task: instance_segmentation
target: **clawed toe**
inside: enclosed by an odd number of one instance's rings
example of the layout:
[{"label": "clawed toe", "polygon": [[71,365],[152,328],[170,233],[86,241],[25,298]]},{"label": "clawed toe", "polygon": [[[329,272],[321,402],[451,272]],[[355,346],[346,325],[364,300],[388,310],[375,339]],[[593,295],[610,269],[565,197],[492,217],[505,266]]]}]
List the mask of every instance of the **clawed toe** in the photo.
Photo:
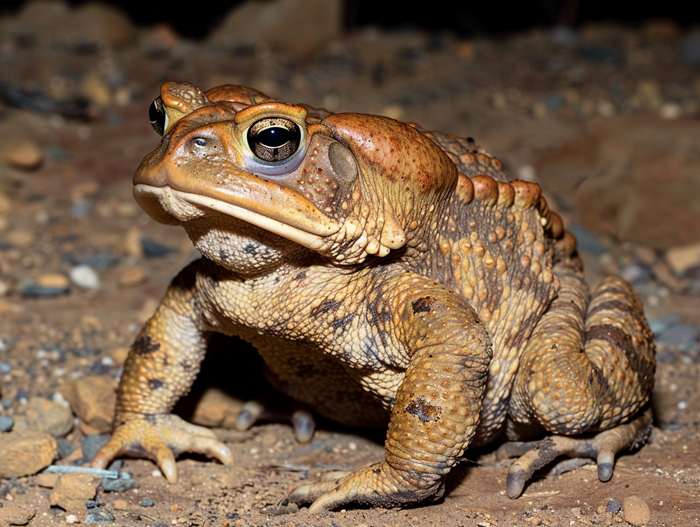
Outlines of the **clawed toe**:
[{"label": "clawed toe", "polygon": [[256,423],[262,421],[290,421],[293,426],[296,439],[301,443],[306,443],[312,440],[315,430],[315,421],[312,414],[308,410],[302,409],[291,410],[277,407],[265,399],[261,399],[247,402],[243,405],[236,419],[236,428],[241,431],[247,430]]},{"label": "clawed toe", "polygon": [[521,495],[526,484],[536,472],[550,463],[560,456],[564,455],[574,458],[588,458],[596,460],[599,480],[605,482],[612,478],[616,455],[624,450],[636,447],[643,443],[648,435],[651,422],[651,412],[647,411],[629,423],[585,437],[550,436],[538,442],[526,443],[509,443],[501,447],[497,453],[497,458],[520,456],[510,467],[507,480],[507,493],[510,498],[516,498]]}]

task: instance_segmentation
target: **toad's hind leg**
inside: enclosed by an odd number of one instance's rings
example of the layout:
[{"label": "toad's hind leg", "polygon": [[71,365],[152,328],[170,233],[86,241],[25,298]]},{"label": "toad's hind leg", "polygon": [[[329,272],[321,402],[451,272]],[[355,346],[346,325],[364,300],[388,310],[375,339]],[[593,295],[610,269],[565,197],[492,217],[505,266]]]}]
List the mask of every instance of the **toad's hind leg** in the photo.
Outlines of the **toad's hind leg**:
[{"label": "toad's hind leg", "polygon": [[653,336],[645,320],[640,300],[629,284],[617,277],[606,278],[595,290],[590,301],[578,259],[564,258],[553,267],[561,285],[559,294],[535,329],[525,348],[513,388],[509,411],[509,439],[520,439],[537,430],[565,436],[592,434],[587,438],[553,437],[540,452],[526,454],[516,462],[509,473],[508,490],[509,497],[517,497],[533,472],[560,454],[597,458],[599,478],[604,481],[611,478],[615,454],[637,444],[646,437],[651,420],[650,413],[643,412],[651,394],[655,366]]}]

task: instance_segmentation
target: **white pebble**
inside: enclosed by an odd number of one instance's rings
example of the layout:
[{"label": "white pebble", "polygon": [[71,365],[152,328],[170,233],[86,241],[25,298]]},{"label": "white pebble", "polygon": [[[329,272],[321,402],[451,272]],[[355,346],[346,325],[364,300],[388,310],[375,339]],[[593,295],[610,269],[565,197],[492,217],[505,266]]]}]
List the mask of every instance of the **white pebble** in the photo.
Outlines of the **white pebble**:
[{"label": "white pebble", "polygon": [[660,106],[659,110],[659,114],[661,118],[670,120],[674,119],[678,119],[682,114],[682,108],[679,104],[673,103],[665,103]]},{"label": "white pebble", "polygon": [[79,520],[76,515],[70,514],[66,516],[66,523],[70,523],[71,524],[75,523],[79,523]]},{"label": "white pebble", "polygon": [[95,270],[89,266],[85,265],[79,265],[72,268],[69,273],[69,276],[72,282],[79,287],[90,290],[100,290],[101,284],[99,276]]},{"label": "white pebble", "polygon": [[680,401],[677,406],[679,410],[683,410],[687,409],[687,405],[688,406],[686,401]]}]

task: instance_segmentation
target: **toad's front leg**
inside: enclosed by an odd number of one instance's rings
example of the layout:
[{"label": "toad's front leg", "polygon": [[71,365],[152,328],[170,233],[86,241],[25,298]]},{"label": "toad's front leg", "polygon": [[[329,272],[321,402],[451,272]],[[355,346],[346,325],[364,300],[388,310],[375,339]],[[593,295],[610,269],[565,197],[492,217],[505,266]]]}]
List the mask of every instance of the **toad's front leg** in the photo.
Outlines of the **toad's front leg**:
[{"label": "toad's front leg", "polygon": [[443,494],[445,476],[462,455],[476,431],[491,357],[491,345],[487,332],[474,311],[462,298],[431,281],[412,275],[404,275],[384,297],[390,313],[393,336],[410,353],[411,359],[393,406],[385,447],[385,459],[378,464],[364,468],[334,482],[326,482],[297,488],[289,496],[290,501],[301,504],[314,501],[309,509],[311,513],[353,504],[369,506],[394,507],[440,498]]},{"label": "toad's front leg", "polygon": [[201,307],[197,303],[195,280],[197,261],[180,273],[170,286],[155,314],[144,327],[130,350],[119,387],[113,433],[108,442],[94,457],[92,465],[96,468],[105,468],[111,460],[120,455],[147,457],[155,461],[170,483],[177,480],[175,456],[183,452],[196,452],[214,457],[223,463],[230,463],[233,459],[229,448],[217,439],[211,430],[193,425],[170,413],[177,400],[188,392],[198,372],[206,349],[208,334],[202,329],[205,325],[201,317]]}]

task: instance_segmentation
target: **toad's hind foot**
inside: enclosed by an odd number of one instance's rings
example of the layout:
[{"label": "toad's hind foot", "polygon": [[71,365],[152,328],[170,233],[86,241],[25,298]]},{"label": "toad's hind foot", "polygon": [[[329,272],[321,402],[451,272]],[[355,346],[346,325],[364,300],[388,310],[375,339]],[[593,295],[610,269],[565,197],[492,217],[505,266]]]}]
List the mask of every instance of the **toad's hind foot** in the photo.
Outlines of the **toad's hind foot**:
[{"label": "toad's hind foot", "polygon": [[92,464],[93,468],[105,468],[116,457],[122,455],[133,455],[150,458],[156,463],[168,481],[174,484],[177,480],[177,470],[174,458],[181,453],[188,452],[204,454],[217,459],[224,464],[232,463],[233,459],[230,449],[216,438],[215,434],[209,429],[191,424],[174,415],[165,414],[161,415],[130,415],[118,417],[115,421],[117,425],[107,444],[100,449],[93,459]]},{"label": "toad's hind foot", "polygon": [[426,499],[435,500],[442,496],[444,488],[442,480],[417,476],[415,481],[407,481],[400,472],[393,469],[385,461],[361,469],[334,481],[326,481],[296,488],[288,495],[288,500],[299,505],[310,504],[309,513],[313,514],[328,510],[335,509],[352,504],[362,506],[392,508],[419,502]]},{"label": "toad's hind foot", "polygon": [[585,437],[550,436],[540,441],[507,443],[498,450],[497,457],[501,458],[520,456],[509,468],[507,483],[507,493],[510,498],[517,498],[522,494],[524,486],[531,478],[535,472],[562,455],[595,459],[597,463],[598,476],[601,481],[611,480],[615,459],[615,455],[626,449],[632,450],[642,445],[646,440],[650,432],[652,419],[651,410],[647,410],[631,422]]}]

